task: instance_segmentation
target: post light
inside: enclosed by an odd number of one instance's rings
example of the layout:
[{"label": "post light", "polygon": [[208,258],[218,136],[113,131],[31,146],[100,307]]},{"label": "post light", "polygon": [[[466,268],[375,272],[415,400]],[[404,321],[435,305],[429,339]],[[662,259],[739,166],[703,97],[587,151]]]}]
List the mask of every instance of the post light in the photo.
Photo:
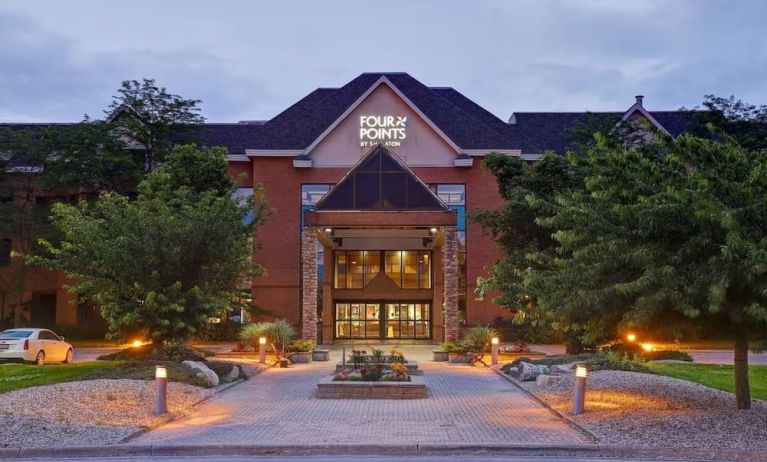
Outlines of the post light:
[{"label": "post light", "polygon": [[632,333],[628,333],[626,337],[627,341],[632,343],[636,341],[637,337],[636,334]]},{"label": "post light", "polygon": [[266,362],[266,345],[267,339],[263,336],[259,338],[259,363],[261,364],[265,364]]},{"label": "post light", "polygon": [[492,365],[497,365],[498,363],[499,338],[497,337],[492,337],[491,342],[492,361],[491,362]]},{"label": "post light", "polygon": [[575,375],[574,392],[572,414],[577,415],[581,414],[584,410],[585,395],[586,383],[588,372],[586,367],[582,365],[578,365],[576,368]]},{"label": "post light", "polygon": [[163,366],[158,365],[155,372],[156,386],[155,415],[161,415],[167,413],[167,369]]},{"label": "post light", "polygon": [[342,367],[345,368],[346,366],[346,350],[344,345],[342,348]]}]

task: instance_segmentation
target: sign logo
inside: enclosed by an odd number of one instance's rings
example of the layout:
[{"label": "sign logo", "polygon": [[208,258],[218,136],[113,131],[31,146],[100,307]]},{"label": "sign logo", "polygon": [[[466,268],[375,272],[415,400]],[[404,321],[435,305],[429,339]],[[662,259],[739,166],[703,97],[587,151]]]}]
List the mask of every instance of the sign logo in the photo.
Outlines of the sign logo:
[{"label": "sign logo", "polygon": [[397,147],[401,146],[402,141],[406,138],[407,116],[393,116],[391,115],[377,116],[360,116],[360,147],[371,147],[380,143],[388,147]]}]

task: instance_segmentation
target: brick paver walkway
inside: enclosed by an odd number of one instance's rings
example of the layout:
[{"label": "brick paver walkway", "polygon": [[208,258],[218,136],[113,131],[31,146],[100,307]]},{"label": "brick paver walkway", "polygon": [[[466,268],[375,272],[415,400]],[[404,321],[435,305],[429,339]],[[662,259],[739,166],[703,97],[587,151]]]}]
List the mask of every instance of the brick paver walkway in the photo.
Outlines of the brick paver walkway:
[{"label": "brick paver walkway", "polygon": [[288,445],[339,444],[420,444],[465,443],[548,444],[591,443],[588,438],[488,369],[440,363],[425,363],[421,365],[429,391],[429,398],[420,400],[322,400],[313,398],[317,381],[332,370],[331,363],[314,363],[283,369],[270,369],[204,403],[189,416],[159,428],[131,441],[135,444],[284,444]]}]

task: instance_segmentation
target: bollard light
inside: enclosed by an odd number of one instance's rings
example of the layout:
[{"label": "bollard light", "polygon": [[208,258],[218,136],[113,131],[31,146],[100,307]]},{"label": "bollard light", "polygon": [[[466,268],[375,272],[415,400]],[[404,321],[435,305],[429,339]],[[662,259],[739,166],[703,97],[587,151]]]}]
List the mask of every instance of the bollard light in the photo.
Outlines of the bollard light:
[{"label": "bollard light", "polygon": [[158,365],[155,370],[156,388],[155,413],[157,415],[162,415],[167,413],[167,369],[163,366]]},{"label": "bollard light", "polygon": [[266,362],[266,345],[267,341],[266,337],[260,337],[259,340],[259,363],[261,364],[265,364]]},{"label": "bollard light", "polygon": [[491,342],[492,362],[491,360],[492,365],[497,365],[498,363],[499,338],[497,337],[492,337]]},{"label": "bollard light", "polygon": [[586,381],[588,373],[586,366],[576,366],[573,402],[572,415],[580,415],[584,410],[585,395]]},{"label": "bollard light", "polygon": [[342,367],[345,368],[346,366],[346,350],[344,345],[342,348]]}]

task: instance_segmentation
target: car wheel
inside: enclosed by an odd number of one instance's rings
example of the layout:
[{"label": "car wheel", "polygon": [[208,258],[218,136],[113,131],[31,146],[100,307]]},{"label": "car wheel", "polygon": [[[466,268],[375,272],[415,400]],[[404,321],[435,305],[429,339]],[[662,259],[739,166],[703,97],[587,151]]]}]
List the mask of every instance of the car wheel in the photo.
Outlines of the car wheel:
[{"label": "car wheel", "polygon": [[41,366],[45,364],[45,354],[43,351],[39,351],[36,357],[35,363],[39,366]]},{"label": "car wheel", "polygon": [[73,359],[73,351],[70,347],[68,350],[66,355],[64,361],[65,364],[69,364],[72,363]]}]

